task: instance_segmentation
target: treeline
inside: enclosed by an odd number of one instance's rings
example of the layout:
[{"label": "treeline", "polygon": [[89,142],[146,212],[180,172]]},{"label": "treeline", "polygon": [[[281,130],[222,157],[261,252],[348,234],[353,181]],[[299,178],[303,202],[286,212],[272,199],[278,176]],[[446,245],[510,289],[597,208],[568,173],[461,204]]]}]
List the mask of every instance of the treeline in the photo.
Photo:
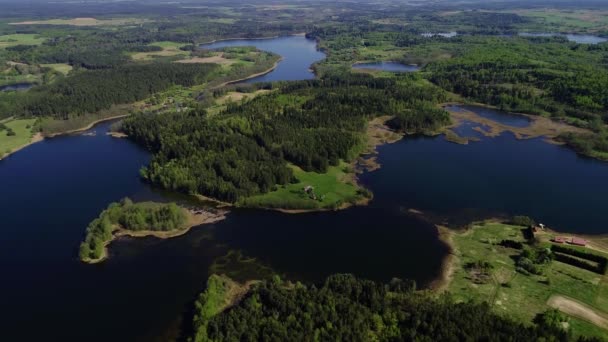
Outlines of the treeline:
[{"label": "treeline", "polygon": [[85,240],[80,244],[79,256],[82,261],[97,260],[103,257],[104,253],[105,244],[112,239],[112,234],[116,229],[120,228],[133,231],[150,230],[155,231],[167,231],[181,229],[186,222],[186,216],[182,208],[181,208],[174,203],[162,204],[147,202],[139,203],[133,203],[130,199],[126,198],[118,203],[111,203],[108,208],[101,213],[99,217],[92,221],[87,228]]},{"label": "treeline", "polygon": [[153,63],[155,64],[130,64],[110,69],[79,72],[69,78],[61,79],[54,83],[34,88],[27,92],[14,94],[15,98],[11,104],[0,106],[0,117],[13,115],[20,116],[52,116],[56,118],[66,119],[72,116],[96,112],[103,109],[107,109],[114,105],[134,102],[148,97],[154,93],[164,90],[173,85],[191,86],[202,83],[207,81],[212,72],[218,69],[218,65],[212,64]]},{"label": "treeline", "polygon": [[[351,275],[332,275],[320,286],[286,283],[276,277],[270,281],[263,281],[254,285],[238,303],[226,302],[224,284],[209,287],[196,303],[196,310],[193,325],[194,333],[190,340],[195,342],[210,341],[399,341],[407,340],[424,341],[573,341],[595,341],[587,338],[573,338],[557,324],[545,319],[536,319],[537,324],[524,325],[493,313],[488,303],[455,303],[447,296],[437,298],[427,293],[414,291],[412,282],[395,279],[387,284],[358,279]],[[233,304],[229,309],[220,310]]]},{"label": "treeline", "polygon": [[[365,146],[365,131],[367,122],[375,116],[386,115],[393,116],[419,106],[421,101],[436,103],[444,100],[445,93],[435,87],[420,84],[411,79],[388,79],[365,76],[327,76],[323,79],[283,83],[277,91],[265,96],[259,96],[244,104],[228,104],[227,109],[211,118],[199,111],[191,111],[188,115],[172,114],[159,116],[137,115],[125,120],[123,130],[132,139],[150,149],[154,154],[152,161],[141,173],[145,179],[164,188],[184,192],[201,194],[233,203],[240,198],[271,191],[278,185],[294,181],[294,177],[287,163],[292,163],[308,171],[325,172],[330,165],[338,165],[340,160],[352,160]],[[403,127],[419,130],[433,129],[447,122],[447,116],[437,115],[423,118],[414,110],[401,117]]]},{"label": "treeline", "polygon": [[582,251],[557,245],[552,245],[550,249],[554,252],[555,260],[588,270],[600,274],[606,274],[608,271],[608,258],[603,256],[584,251]]}]

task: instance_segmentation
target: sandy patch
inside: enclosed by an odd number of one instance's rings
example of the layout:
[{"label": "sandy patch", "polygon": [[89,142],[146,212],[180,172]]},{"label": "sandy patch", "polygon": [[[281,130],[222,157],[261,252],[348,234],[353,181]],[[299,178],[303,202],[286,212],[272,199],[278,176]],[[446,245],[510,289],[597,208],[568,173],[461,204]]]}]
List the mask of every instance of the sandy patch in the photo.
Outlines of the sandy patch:
[{"label": "sandy patch", "polygon": [[547,302],[548,305],[565,313],[592,323],[604,329],[608,329],[608,314],[600,312],[584,304],[564,296],[554,295]]}]

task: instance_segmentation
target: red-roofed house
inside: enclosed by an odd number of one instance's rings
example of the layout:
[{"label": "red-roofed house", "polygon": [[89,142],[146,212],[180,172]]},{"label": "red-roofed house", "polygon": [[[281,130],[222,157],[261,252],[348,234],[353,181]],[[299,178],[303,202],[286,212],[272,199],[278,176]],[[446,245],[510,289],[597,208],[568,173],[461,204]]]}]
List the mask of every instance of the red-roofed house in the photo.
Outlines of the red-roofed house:
[{"label": "red-roofed house", "polygon": [[576,238],[576,237],[572,239],[571,244],[581,246],[586,246],[588,242],[587,240],[580,238]]},{"label": "red-roofed house", "polygon": [[558,237],[554,237],[551,241],[557,243],[563,243],[570,242],[570,239],[566,237],[556,236]]}]

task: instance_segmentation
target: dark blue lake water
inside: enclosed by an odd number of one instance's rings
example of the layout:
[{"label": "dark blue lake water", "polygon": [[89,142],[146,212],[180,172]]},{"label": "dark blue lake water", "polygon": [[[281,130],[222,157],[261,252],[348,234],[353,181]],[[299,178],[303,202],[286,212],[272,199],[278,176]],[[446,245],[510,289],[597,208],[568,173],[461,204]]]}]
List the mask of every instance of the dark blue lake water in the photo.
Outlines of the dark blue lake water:
[{"label": "dark blue lake water", "polygon": [[358,63],[351,66],[356,69],[369,69],[385,71],[394,72],[412,72],[419,71],[421,67],[414,65],[407,65],[399,63],[393,62],[377,62],[373,63]]},{"label": "dark blue lake water", "polygon": [[266,39],[243,39],[219,41],[214,43],[199,45],[204,48],[213,49],[235,46],[253,46],[261,50],[273,52],[283,57],[277,68],[269,73],[246,81],[248,83],[267,81],[292,80],[313,79],[314,75],[310,68],[314,63],[325,58],[325,54],[318,50],[315,41],[302,36],[285,36],[285,37]]}]

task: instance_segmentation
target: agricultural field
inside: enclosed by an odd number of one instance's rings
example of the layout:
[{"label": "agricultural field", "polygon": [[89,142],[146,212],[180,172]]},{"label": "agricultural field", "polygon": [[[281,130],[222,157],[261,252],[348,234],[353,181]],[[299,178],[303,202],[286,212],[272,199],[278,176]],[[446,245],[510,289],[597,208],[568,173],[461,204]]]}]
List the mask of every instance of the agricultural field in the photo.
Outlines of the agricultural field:
[{"label": "agricultural field", "polygon": [[46,40],[42,38],[37,34],[9,34],[7,35],[0,35],[0,48],[4,48],[12,46],[21,45],[39,45]]},{"label": "agricultural field", "polygon": [[[516,265],[522,250],[504,246],[503,242],[507,240],[522,244],[524,249],[529,248],[547,249],[551,247],[549,240],[555,234],[548,232],[542,234],[536,241],[537,245],[528,247],[529,242],[524,236],[524,227],[494,222],[485,222],[474,226],[464,232],[454,233],[452,237],[455,258],[452,280],[448,289],[456,301],[487,301],[496,312],[523,322],[531,323],[536,315],[552,308],[557,308],[567,313],[575,313],[564,325],[569,327],[575,335],[607,336],[608,330],[608,277],[585,269],[554,260],[540,266],[540,274],[528,274]],[[599,251],[592,251],[600,255],[608,255]]]}]

